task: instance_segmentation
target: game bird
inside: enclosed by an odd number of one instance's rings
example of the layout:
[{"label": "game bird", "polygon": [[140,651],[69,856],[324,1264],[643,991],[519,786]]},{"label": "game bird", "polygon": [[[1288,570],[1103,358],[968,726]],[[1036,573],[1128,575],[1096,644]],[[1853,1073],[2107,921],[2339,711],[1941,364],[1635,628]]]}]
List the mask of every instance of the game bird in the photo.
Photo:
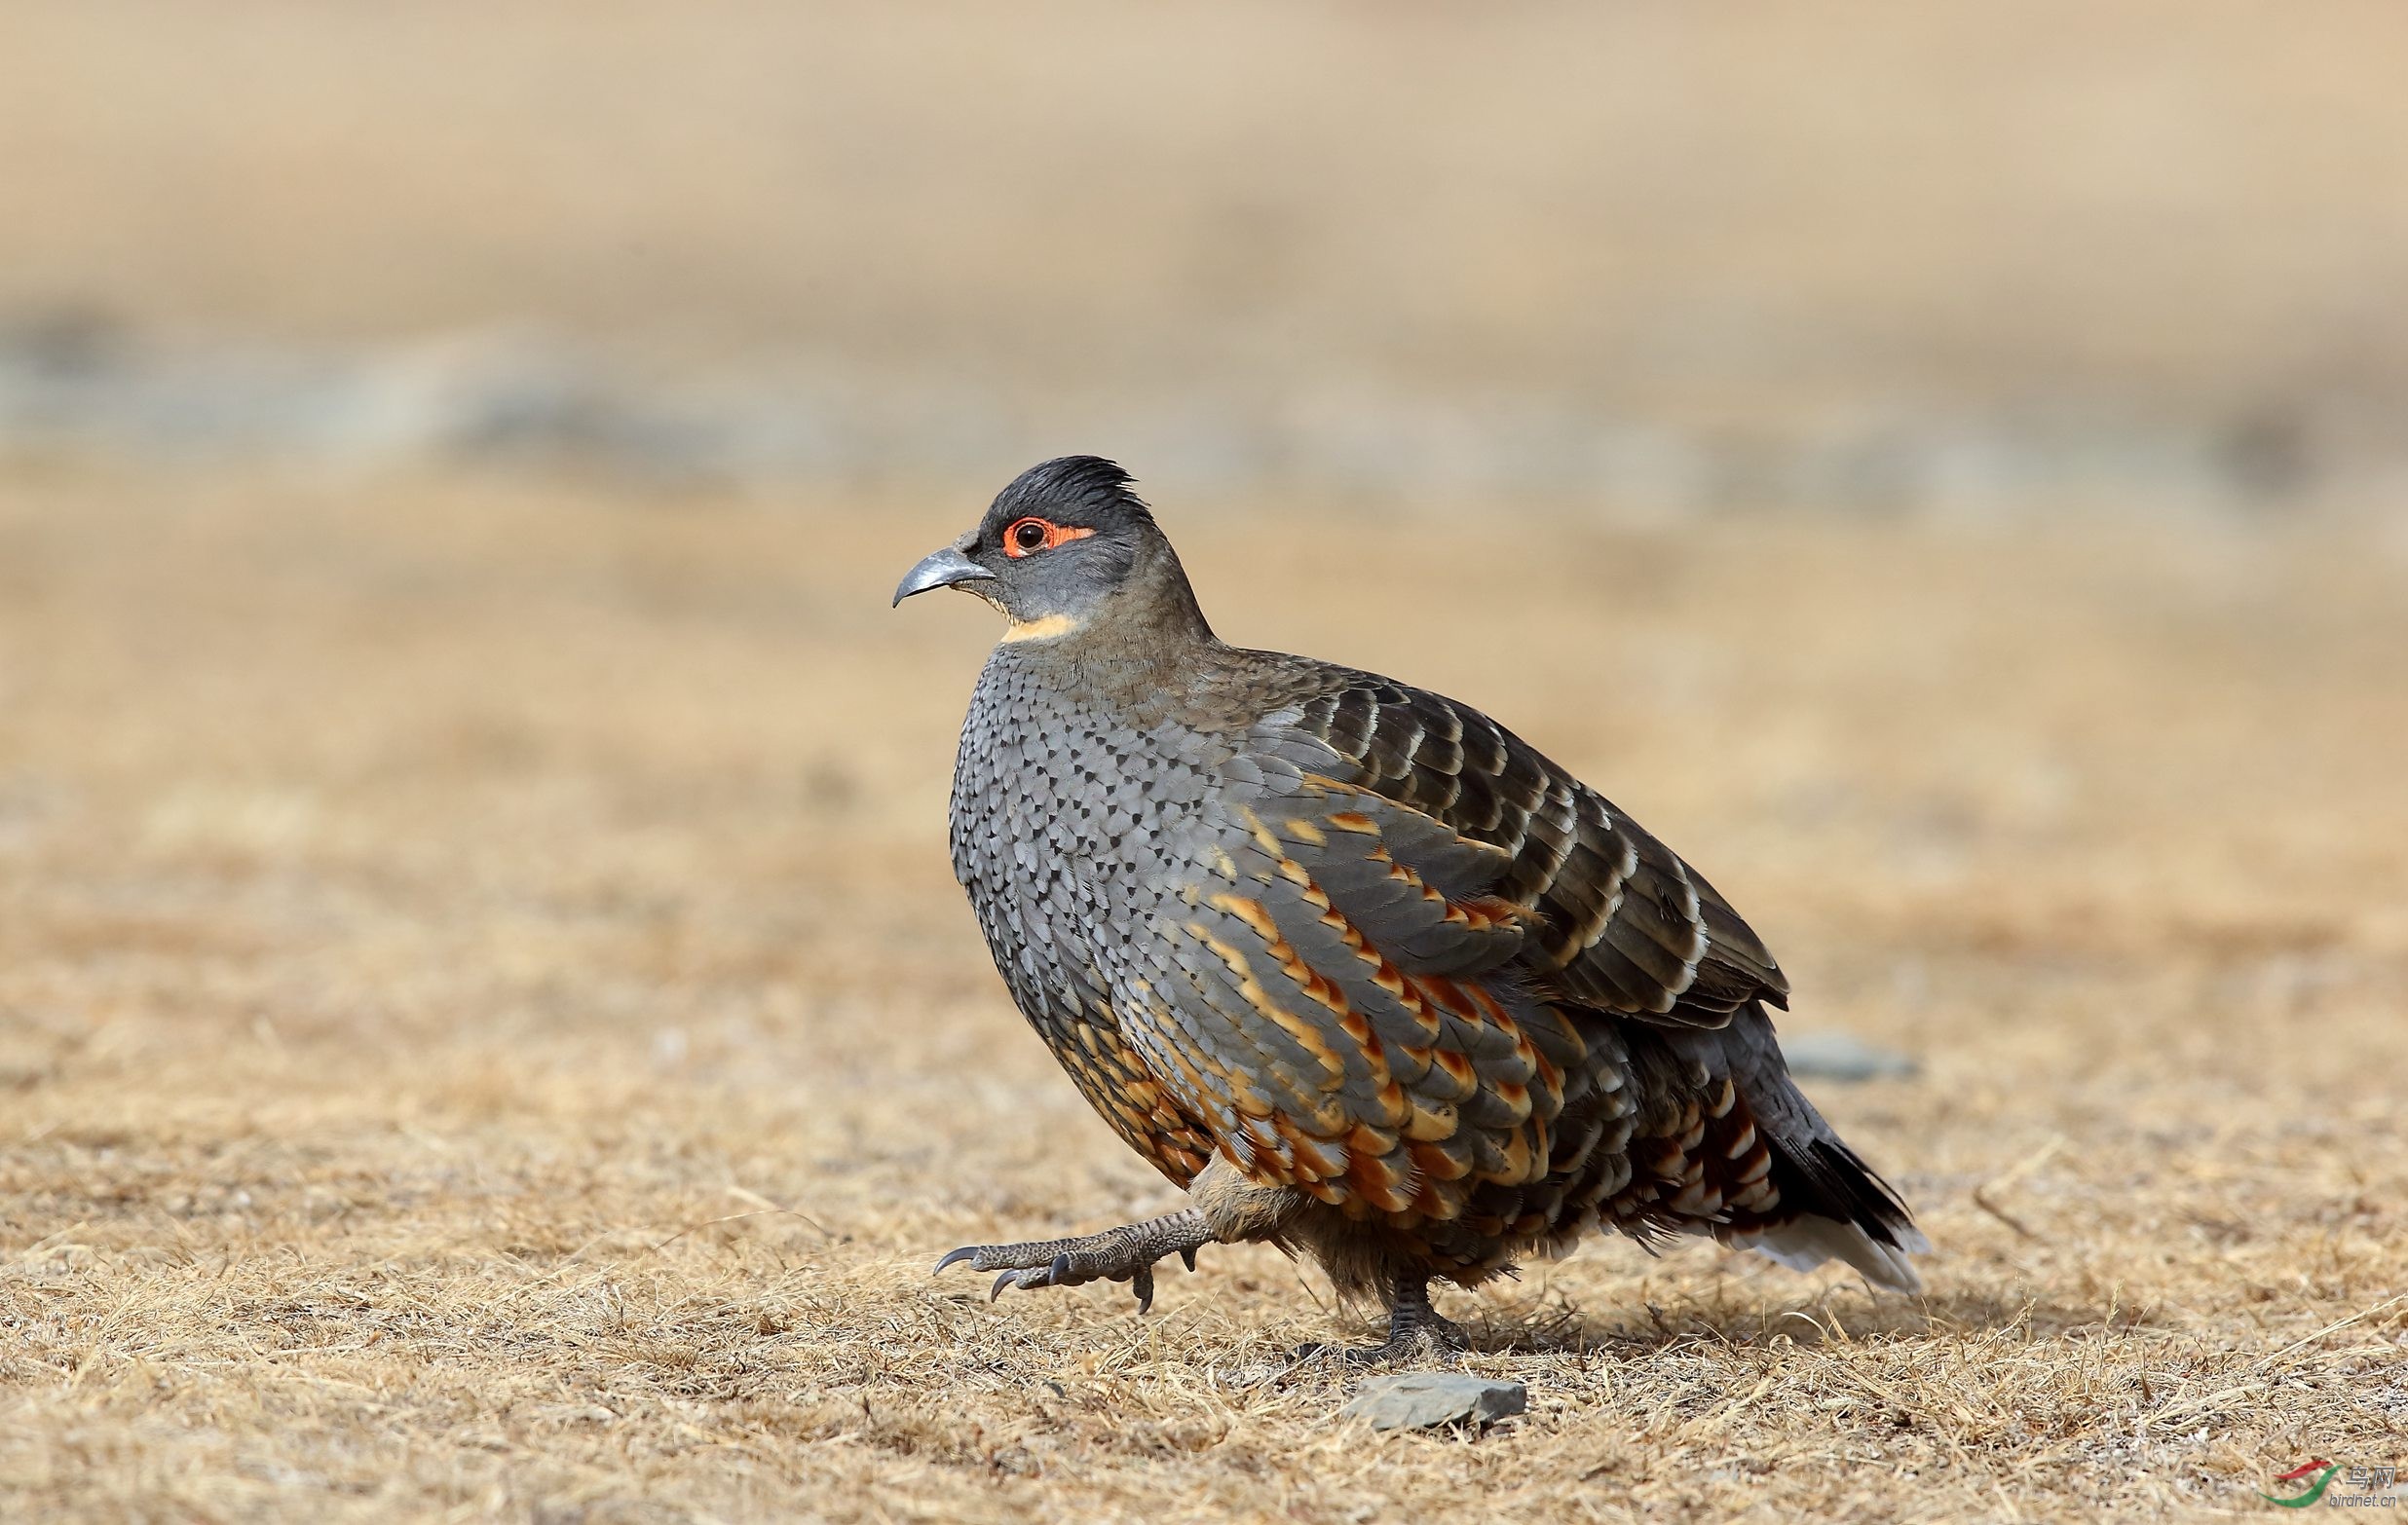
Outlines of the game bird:
[{"label": "game bird", "polygon": [[[1887,1290],[1917,1289],[1907,1253],[1928,1248],[1901,1203],[1791,1083],[1765,1007],[1787,1007],[1787,981],[1761,941],[1704,877],[1601,796],[1481,712],[1438,694],[1325,661],[1225,645],[1207,623],[1177,555],[1119,465],[1072,456],[1036,465],[1002,490],[977,528],[910,570],[894,601],[945,587],[979,595],[1009,620],[976,686],[960,739],[951,808],[952,861],[1011,995],[1087,1100],[1126,1143],[1189,1195],[1182,1210],[1091,1236],[960,1248],[938,1263],[1001,1272],[993,1291],[1125,1281],[1149,1308],[1156,1261],[1215,1244],[1264,1241],[1318,1261],[1343,1294],[1385,1304],[1389,1358],[1461,1349],[1461,1332],[1433,1310],[1432,1280],[1471,1286],[1606,1228],[1653,1245],[1696,1233],[1803,1270],[1836,1257]],[[1460,626],[1478,615],[1460,609],[1428,614]]]}]

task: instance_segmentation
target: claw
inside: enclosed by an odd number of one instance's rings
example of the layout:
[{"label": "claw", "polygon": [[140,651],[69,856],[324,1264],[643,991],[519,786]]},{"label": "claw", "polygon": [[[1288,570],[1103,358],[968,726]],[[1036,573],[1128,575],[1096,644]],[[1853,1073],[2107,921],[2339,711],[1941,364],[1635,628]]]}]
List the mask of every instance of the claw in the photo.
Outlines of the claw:
[{"label": "claw", "polygon": [[1196,1268],[1196,1246],[1205,1234],[1201,1214],[1191,1208],[1175,1214],[1082,1237],[1024,1244],[963,1246],[947,1253],[934,1265],[931,1276],[966,1262],[976,1271],[999,1271],[989,1292],[990,1301],[998,1300],[1005,1289],[1074,1286],[1102,1279],[1129,1283],[1142,1315],[1150,1311],[1155,1288],[1154,1262],[1175,1252],[1191,1272]]}]

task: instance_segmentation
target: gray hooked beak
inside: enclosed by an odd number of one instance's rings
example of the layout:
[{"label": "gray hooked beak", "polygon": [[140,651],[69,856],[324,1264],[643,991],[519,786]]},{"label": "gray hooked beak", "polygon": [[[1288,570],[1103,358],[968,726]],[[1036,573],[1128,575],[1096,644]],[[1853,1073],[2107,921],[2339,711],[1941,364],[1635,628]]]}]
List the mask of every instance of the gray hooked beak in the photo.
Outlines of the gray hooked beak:
[{"label": "gray hooked beak", "polygon": [[979,580],[994,580],[995,574],[971,560],[957,546],[949,546],[925,557],[907,574],[895,591],[892,607],[897,606],[906,598],[934,589]]}]

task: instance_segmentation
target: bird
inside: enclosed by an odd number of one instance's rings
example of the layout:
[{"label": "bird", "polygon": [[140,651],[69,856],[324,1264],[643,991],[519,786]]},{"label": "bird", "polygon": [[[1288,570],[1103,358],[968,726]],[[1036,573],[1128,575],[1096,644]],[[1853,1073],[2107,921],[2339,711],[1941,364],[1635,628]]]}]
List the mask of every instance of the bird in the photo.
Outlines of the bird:
[{"label": "bird", "polygon": [[[937,1264],[999,1273],[991,1291],[1126,1283],[1148,1311],[1158,1262],[1217,1244],[1266,1243],[1318,1263],[1344,1298],[1386,1311],[1388,1338],[1365,1359],[1460,1353],[1465,1332],[1435,1310],[1432,1283],[1473,1286],[1613,1230],[1654,1250],[1680,1234],[1704,1236],[1803,1271],[1836,1258],[1884,1290],[1920,1289],[1909,1256],[1929,1249],[1900,1196],[1842,1140],[1789,1077],[1766,1008],[1787,1009],[1789,984],[1767,947],[1707,879],[1610,801],[1483,712],[1434,692],[1343,665],[1223,643],[1207,621],[1180,559],[1125,469],[1101,456],[1068,456],[1035,465],[1005,486],[973,529],[910,569],[892,602],[947,587],[979,596],[1006,622],[978,679],[960,734],[949,812],[952,862],[1010,996],[1085,1099],[1125,1143],[1187,1195],[1179,1210],[1091,1235],[957,1248]],[[1458,607],[1421,615],[1459,626],[1477,615]]]}]

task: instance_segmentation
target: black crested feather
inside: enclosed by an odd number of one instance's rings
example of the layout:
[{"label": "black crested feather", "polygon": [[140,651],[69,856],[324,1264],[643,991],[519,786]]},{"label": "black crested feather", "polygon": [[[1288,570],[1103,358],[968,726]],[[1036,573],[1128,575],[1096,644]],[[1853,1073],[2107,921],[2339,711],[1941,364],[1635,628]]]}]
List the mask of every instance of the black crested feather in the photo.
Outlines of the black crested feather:
[{"label": "black crested feather", "polygon": [[989,527],[999,527],[1025,515],[1101,523],[1153,523],[1150,507],[1132,490],[1133,477],[1120,465],[1101,457],[1078,455],[1050,459],[1028,469],[1006,486],[994,502],[988,513]]}]

